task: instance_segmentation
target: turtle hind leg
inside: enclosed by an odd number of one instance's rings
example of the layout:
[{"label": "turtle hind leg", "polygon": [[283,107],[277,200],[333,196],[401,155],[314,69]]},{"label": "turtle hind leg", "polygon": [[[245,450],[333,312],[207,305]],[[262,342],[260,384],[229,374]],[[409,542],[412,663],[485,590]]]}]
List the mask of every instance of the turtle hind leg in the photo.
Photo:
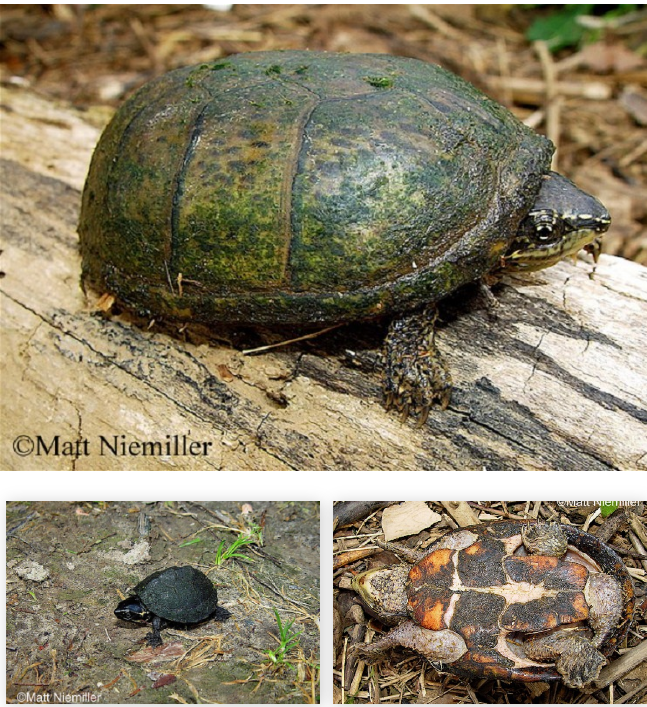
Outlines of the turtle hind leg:
[{"label": "turtle hind leg", "polygon": [[431,406],[436,402],[444,409],[448,406],[451,394],[452,384],[451,376],[435,346],[434,338],[435,308],[427,308],[423,312],[408,315],[392,321],[385,342],[385,405],[387,409],[395,408],[404,420],[410,415],[417,415],[419,427],[426,421]]},{"label": "turtle hind leg", "polygon": [[555,661],[555,666],[558,672],[562,675],[563,681],[569,687],[579,689],[596,679],[607,660],[595,647],[591,641],[579,635],[566,632],[556,633],[535,639],[529,639],[524,642],[524,649],[526,654],[530,659],[540,661]]},{"label": "turtle hind leg", "polygon": [[590,607],[589,622],[595,633],[592,642],[596,647],[600,647],[606,640],[618,624],[622,614],[623,606],[622,590],[616,579],[603,573],[591,573],[584,590],[585,596]]},{"label": "turtle hind leg", "polygon": [[371,644],[361,644],[354,647],[353,652],[363,660],[370,663],[377,662],[388,650],[400,646],[414,650],[432,661],[440,661],[444,663],[452,663],[468,650],[462,637],[450,630],[434,631],[425,629],[411,621],[405,621]]},{"label": "turtle hind leg", "polygon": [[564,683],[570,687],[579,689],[596,679],[607,660],[600,652],[596,650],[590,642],[581,638],[581,642],[562,653],[556,662],[556,669],[562,674]]}]

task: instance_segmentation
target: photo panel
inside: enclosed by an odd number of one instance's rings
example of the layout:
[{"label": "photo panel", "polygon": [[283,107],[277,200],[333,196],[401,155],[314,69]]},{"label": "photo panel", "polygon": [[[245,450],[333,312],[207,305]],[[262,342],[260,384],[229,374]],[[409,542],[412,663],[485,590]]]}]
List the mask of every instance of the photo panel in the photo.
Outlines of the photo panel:
[{"label": "photo panel", "polygon": [[6,504],[7,536],[7,702],[25,704],[34,702],[120,704],[147,703],[314,704],[319,702],[319,659],[320,504],[316,501],[235,502],[231,501],[111,502],[11,501]]},{"label": "photo panel", "polygon": [[647,508],[644,502],[545,502],[541,501],[437,502],[408,501],[404,502],[336,502],[333,511],[333,690],[335,703],[492,703],[604,703],[612,689],[617,699],[628,703],[645,702],[646,628],[643,613],[646,580]]}]

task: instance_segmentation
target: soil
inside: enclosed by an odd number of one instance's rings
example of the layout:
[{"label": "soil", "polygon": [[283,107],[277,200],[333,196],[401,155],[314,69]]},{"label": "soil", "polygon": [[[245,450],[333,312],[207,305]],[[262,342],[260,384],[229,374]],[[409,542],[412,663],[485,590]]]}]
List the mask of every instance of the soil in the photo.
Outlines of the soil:
[{"label": "soil", "polygon": [[[98,703],[273,703],[298,703],[318,701],[319,627],[319,504],[284,502],[244,504],[231,502],[181,503],[106,503],[18,502],[7,504],[7,700],[15,700],[22,691],[36,694],[38,701],[58,703],[68,695],[94,694]],[[219,606],[231,615],[218,611],[215,618],[193,627],[175,627],[162,630],[163,646],[153,652],[143,641],[150,627],[121,621],[112,614],[116,605],[142,579],[154,571],[175,565],[193,565],[208,575],[218,591]],[[251,559],[231,558],[216,567],[216,553],[221,542],[229,548],[239,532],[254,525],[263,526],[263,545],[245,545],[237,551]],[[278,650],[278,628],[275,613],[299,635],[297,647],[287,653],[284,666],[275,666],[266,652]]]}]

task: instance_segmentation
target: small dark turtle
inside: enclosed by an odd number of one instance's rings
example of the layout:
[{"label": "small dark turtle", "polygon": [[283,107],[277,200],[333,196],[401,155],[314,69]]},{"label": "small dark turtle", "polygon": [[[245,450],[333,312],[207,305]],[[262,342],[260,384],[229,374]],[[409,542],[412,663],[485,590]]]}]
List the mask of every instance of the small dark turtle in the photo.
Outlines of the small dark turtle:
[{"label": "small dark turtle", "polygon": [[504,521],[452,531],[433,543],[424,554],[389,544],[384,546],[415,564],[370,570],[354,577],[353,587],[372,612],[394,628],[374,643],[354,649],[364,660],[375,661],[387,650],[399,645],[414,649],[446,670],[463,677],[529,681],[549,681],[561,679],[569,687],[580,688],[596,679],[608,656],[626,634],[633,614],[634,597],[631,579],[619,556],[597,538],[570,526]]},{"label": "small dark turtle", "polygon": [[244,53],[172,72],[147,84],[122,106],[104,132],[95,150],[84,191],[79,226],[83,284],[111,294],[121,305],[143,317],[217,324],[312,327],[386,317],[392,322],[385,344],[385,405],[424,420],[433,402],[449,403],[452,379],[437,355],[432,336],[433,305],[462,286],[497,272],[539,270],[583,248],[597,256],[611,217],[601,203],[549,168],[554,146],[470,84],[438,66],[399,56],[293,51]]},{"label": "small dark turtle", "polygon": [[190,566],[174,566],[151,574],[134,587],[134,594],[119,603],[114,612],[118,618],[127,621],[147,623],[151,622],[153,631],[146,636],[147,643],[152,647],[160,646],[163,642],[159,632],[169,624],[195,624],[206,620],[217,611],[217,592],[212,583],[204,573]]}]

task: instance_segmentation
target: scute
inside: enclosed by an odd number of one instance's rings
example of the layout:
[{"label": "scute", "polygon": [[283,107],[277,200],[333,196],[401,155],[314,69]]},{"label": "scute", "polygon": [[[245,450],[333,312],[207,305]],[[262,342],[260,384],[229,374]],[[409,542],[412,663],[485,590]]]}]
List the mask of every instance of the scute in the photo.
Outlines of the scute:
[{"label": "scute", "polygon": [[585,566],[577,563],[561,560],[555,557],[537,556],[512,556],[505,559],[503,565],[506,572],[511,579],[516,582],[527,582],[535,584],[542,584],[547,589],[569,589],[573,588],[584,589],[589,573]]},{"label": "scute", "polygon": [[201,572],[190,566],[175,566],[151,574],[134,588],[134,592],[152,613],[170,621],[181,623],[197,623],[209,617],[217,609],[217,593],[211,581]]},{"label": "scute", "polygon": [[222,61],[174,71],[146,85],[120,108],[97,145],[84,191],[79,229],[85,282],[100,291],[107,291],[135,312],[201,321],[257,324],[339,322],[404,311],[440,298],[488,271],[499,258],[534,201],[552,153],[551,143],[517,121],[509,112],[448,71],[416,60],[390,56],[309,52],[260,52],[233,56]]},{"label": "scute", "polygon": [[457,632],[464,638],[469,650],[474,653],[480,650],[494,650],[497,644],[500,631],[498,620],[506,604],[504,598],[494,594],[483,594],[475,592],[465,592],[459,597],[451,624],[451,629]]},{"label": "scute", "polygon": [[446,614],[450,607],[453,597],[452,593],[449,589],[442,587],[437,587],[430,584],[422,587],[414,593],[409,593],[408,607],[412,617],[418,624],[430,630],[439,631],[449,627],[445,619]]},{"label": "scute", "polygon": [[459,576],[463,585],[467,587],[491,587],[505,584],[506,580],[502,565],[504,554],[504,546],[500,541],[489,538],[484,538],[459,552],[457,567]]},{"label": "scute", "polygon": [[586,620],[590,614],[582,592],[565,592],[558,593],[555,597],[547,597],[525,603],[517,603],[510,605],[502,615],[499,621],[503,629],[510,631],[521,631],[527,633],[535,633],[556,628],[562,625]]},{"label": "scute", "polygon": [[455,570],[453,559],[455,556],[455,551],[451,549],[439,549],[427,555],[419,562],[412,567],[409,573],[409,578],[413,589],[419,586],[423,586],[428,583],[447,588],[451,587]]}]

